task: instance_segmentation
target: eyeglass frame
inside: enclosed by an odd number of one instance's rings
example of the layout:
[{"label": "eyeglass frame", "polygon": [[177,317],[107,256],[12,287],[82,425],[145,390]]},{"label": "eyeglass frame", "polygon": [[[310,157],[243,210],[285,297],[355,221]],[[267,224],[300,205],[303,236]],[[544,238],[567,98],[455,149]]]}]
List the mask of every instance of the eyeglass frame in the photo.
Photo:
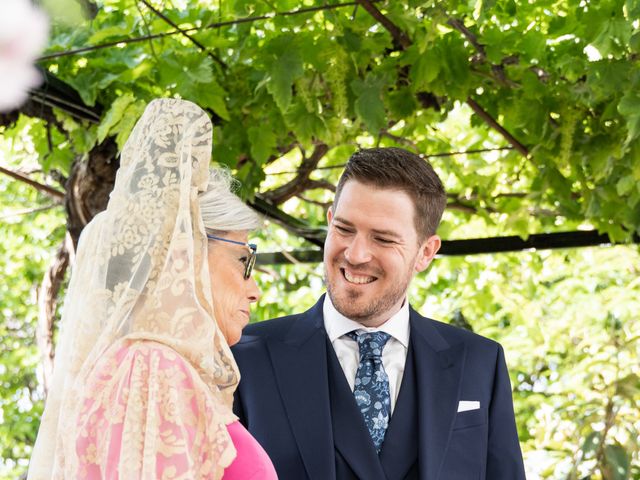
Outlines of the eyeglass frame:
[{"label": "eyeglass frame", "polygon": [[250,252],[249,256],[244,264],[245,268],[243,275],[244,279],[247,280],[251,277],[252,272],[256,262],[257,252],[257,245],[253,243],[249,243],[241,242],[233,240],[206,234],[207,238],[211,240],[216,240],[233,244],[238,245],[245,246],[249,248]]}]

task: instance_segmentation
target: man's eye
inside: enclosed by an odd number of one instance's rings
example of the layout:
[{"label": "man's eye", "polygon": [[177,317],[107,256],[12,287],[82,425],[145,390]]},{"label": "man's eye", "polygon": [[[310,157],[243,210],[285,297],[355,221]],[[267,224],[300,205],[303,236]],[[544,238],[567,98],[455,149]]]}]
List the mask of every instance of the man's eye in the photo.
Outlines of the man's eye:
[{"label": "man's eye", "polygon": [[344,233],[348,233],[352,232],[347,228],[339,225],[334,225],[335,229],[339,231],[337,232]]},{"label": "man's eye", "polygon": [[376,240],[376,241],[383,244],[391,244],[395,243],[394,240],[389,239],[380,237],[378,237],[374,239]]}]

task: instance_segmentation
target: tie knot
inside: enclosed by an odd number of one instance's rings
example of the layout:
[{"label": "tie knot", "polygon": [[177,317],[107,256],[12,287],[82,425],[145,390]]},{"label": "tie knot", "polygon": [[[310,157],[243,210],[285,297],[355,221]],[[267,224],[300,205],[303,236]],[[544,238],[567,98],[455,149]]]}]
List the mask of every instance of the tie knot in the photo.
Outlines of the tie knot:
[{"label": "tie knot", "polygon": [[348,336],[358,343],[361,360],[368,358],[375,359],[373,360],[380,359],[385,345],[391,336],[387,333],[379,331],[370,333],[364,332],[358,333],[354,331],[348,333]]}]

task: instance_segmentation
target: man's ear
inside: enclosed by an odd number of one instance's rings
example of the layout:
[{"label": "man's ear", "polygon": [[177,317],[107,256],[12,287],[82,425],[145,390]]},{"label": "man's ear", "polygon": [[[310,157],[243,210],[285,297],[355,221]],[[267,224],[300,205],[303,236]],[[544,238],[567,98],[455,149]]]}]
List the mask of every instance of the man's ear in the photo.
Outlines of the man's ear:
[{"label": "man's ear", "polygon": [[333,206],[330,206],[327,211],[327,225],[329,225],[330,224],[333,217]]},{"label": "man's ear", "polygon": [[418,257],[416,261],[415,268],[415,272],[419,273],[423,271],[428,267],[438,251],[441,246],[441,238],[437,235],[433,235],[424,240],[420,247]]}]

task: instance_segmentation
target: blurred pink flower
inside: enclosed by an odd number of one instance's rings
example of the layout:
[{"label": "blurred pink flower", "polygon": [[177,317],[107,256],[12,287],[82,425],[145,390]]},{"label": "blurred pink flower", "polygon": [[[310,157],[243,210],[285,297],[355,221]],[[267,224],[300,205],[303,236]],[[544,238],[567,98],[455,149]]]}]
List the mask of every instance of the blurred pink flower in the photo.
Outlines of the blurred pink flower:
[{"label": "blurred pink flower", "polygon": [[42,80],[41,76],[33,64],[35,60],[46,44],[48,35],[48,19],[42,11],[33,6],[30,0],[0,0],[0,111],[8,111],[18,107],[26,100],[28,89],[37,86]]}]

